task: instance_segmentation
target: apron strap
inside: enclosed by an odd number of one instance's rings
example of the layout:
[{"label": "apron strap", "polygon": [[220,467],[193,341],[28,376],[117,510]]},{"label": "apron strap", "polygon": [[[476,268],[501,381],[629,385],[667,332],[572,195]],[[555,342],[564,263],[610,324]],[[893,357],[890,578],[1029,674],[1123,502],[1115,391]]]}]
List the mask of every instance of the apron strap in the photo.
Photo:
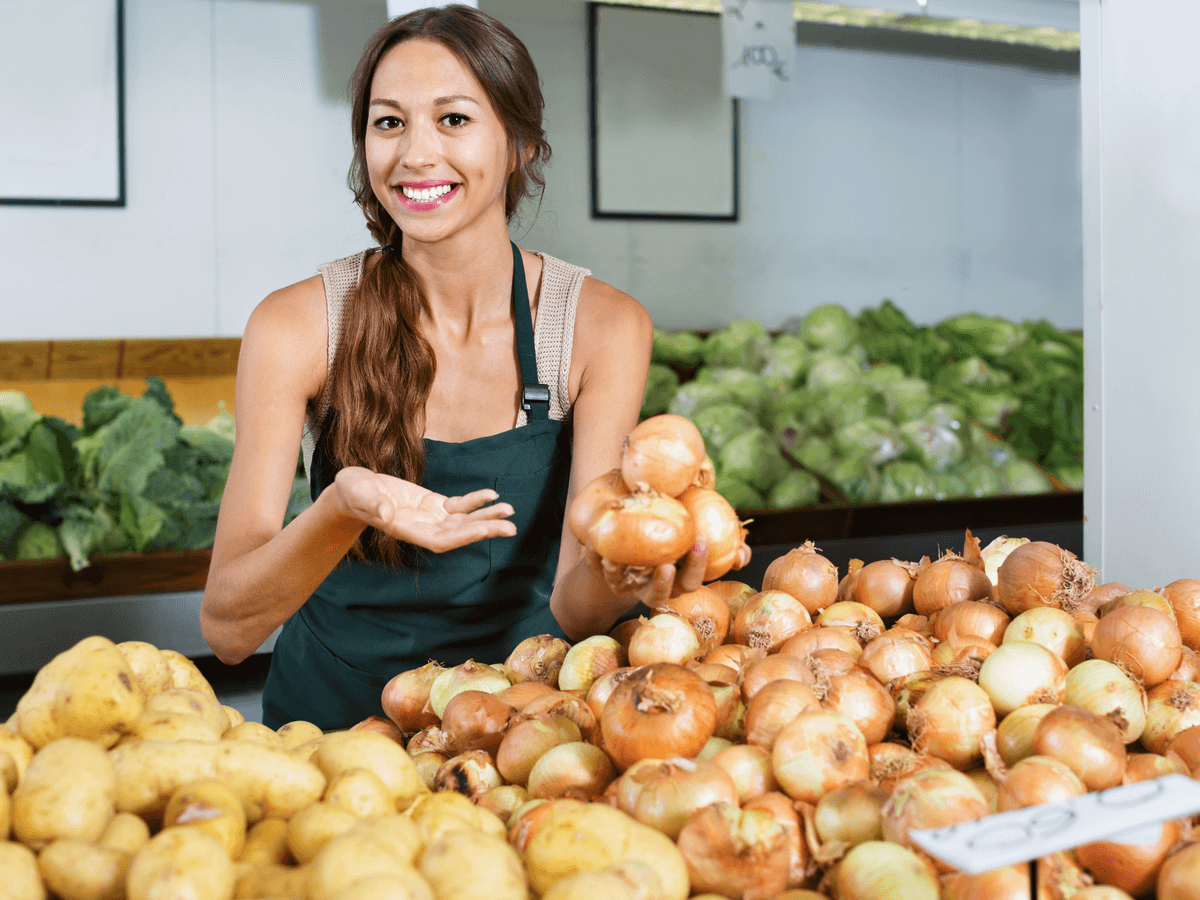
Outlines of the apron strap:
[{"label": "apron strap", "polygon": [[539,383],[533,325],[523,263],[520,251],[515,243],[511,242],[513,255],[513,295],[516,342],[523,385],[521,400],[522,409],[526,411],[529,422],[549,420],[550,389],[547,385]]}]

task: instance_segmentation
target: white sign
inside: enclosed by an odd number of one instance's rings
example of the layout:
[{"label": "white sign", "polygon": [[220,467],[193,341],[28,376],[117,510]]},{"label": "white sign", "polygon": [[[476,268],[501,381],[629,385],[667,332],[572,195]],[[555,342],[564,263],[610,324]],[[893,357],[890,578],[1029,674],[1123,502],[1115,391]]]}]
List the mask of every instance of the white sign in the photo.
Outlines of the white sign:
[{"label": "white sign", "polygon": [[722,27],[723,57],[723,82],[725,93],[730,97],[765,98],[779,96],[792,77],[795,46],[795,27],[793,5],[789,0],[723,0]]},{"label": "white sign", "polygon": [[[448,5],[424,0],[386,0],[387,14],[389,21],[407,13],[432,6]],[[478,0],[453,0],[458,4],[478,8]]]},{"label": "white sign", "polygon": [[1039,805],[989,816],[978,820],[944,828],[912,831],[908,836],[935,857],[967,873],[981,873],[1098,841],[1134,844],[1152,844],[1159,839],[1161,822],[1200,813],[1200,783],[1187,776],[1174,774],[1162,778],[1119,786],[1105,791],[1089,793],[1060,803]]}]

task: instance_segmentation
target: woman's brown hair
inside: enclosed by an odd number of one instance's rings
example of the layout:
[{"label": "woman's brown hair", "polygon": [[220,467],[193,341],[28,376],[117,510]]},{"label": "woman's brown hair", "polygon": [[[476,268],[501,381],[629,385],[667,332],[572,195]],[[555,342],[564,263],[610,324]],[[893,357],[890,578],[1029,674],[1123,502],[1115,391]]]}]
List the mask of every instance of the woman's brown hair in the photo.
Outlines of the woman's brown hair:
[{"label": "woman's brown hair", "polygon": [[[472,7],[454,5],[415,11],[385,24],[370,38],[350,81],[354,154],[348,180],[374,239],[385,249],[374,266],[366,268],[360,286],[348,300],[331,371],[331,414],[324,425],[323,442],[336,467],[359,466],[419,483],[424,471],[425,406],[437,367],[432,348],[419,330],[419,321],[428,304],[419,283],[403,262],[399,229],[371,188],[366,159],[366,133],[372,80],[380,60],[394,45],[417,38],[439,42],[455,54],[481,85],[504,126],[517,165],[506,184],[505,215],[510,220],[527,197],[545,188],[541,168],[551,154],[542,126],[543,99],[537,72],[524,44],[500,21]],[[400,542],[368,528],[350,553],[355,558],[372,558],[400,565],[404,560]]]}]

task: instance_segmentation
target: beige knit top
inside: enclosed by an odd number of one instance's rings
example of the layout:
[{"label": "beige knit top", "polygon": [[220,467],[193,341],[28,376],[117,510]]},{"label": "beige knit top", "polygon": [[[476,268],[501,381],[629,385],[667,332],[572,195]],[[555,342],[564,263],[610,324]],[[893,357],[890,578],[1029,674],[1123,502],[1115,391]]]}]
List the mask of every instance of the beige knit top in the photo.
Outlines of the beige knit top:
[{"label": "beige knit top", "polygon": [[[566,421],[570,415],[569,378],[577,301],[583,281],[591,272],[542,253],[534,251],[544,261],[534,328],[535,349],[539,382],[549,385],[551,397],[549,415],[552,420]],[[368,250],[319,266],[318,270],[323,278],[327,303],[328,331],[328,357],[330,368],[335,357],[347,302],[351,301],[362,275]],[[330,378],[316,406],[317,414],[306,419],[302,436],[302,446],[306,473],[310,473],[317,434],[330,407]],[[523,410],[518,413],[518,427],[527,424],[527,415]]]}]

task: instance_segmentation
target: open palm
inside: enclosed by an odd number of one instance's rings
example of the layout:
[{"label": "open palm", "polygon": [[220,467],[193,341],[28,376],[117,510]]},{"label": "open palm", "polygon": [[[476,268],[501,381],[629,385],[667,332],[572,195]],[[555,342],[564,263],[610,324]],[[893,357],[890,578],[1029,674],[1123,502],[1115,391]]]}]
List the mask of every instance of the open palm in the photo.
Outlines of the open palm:
[{"label": "open palm", "polygon": [[493,489],[478,490],[462,496],[448,497],[431,491],[412,482],[359,467],[348,467],[339,471],[335,480],[336,488],[349,511],[366,524],[402,541],[440,553],[484,539],[516,535],[515,526],[506,519],[514,513],[508,503],[491,503],[499,497]]}]

